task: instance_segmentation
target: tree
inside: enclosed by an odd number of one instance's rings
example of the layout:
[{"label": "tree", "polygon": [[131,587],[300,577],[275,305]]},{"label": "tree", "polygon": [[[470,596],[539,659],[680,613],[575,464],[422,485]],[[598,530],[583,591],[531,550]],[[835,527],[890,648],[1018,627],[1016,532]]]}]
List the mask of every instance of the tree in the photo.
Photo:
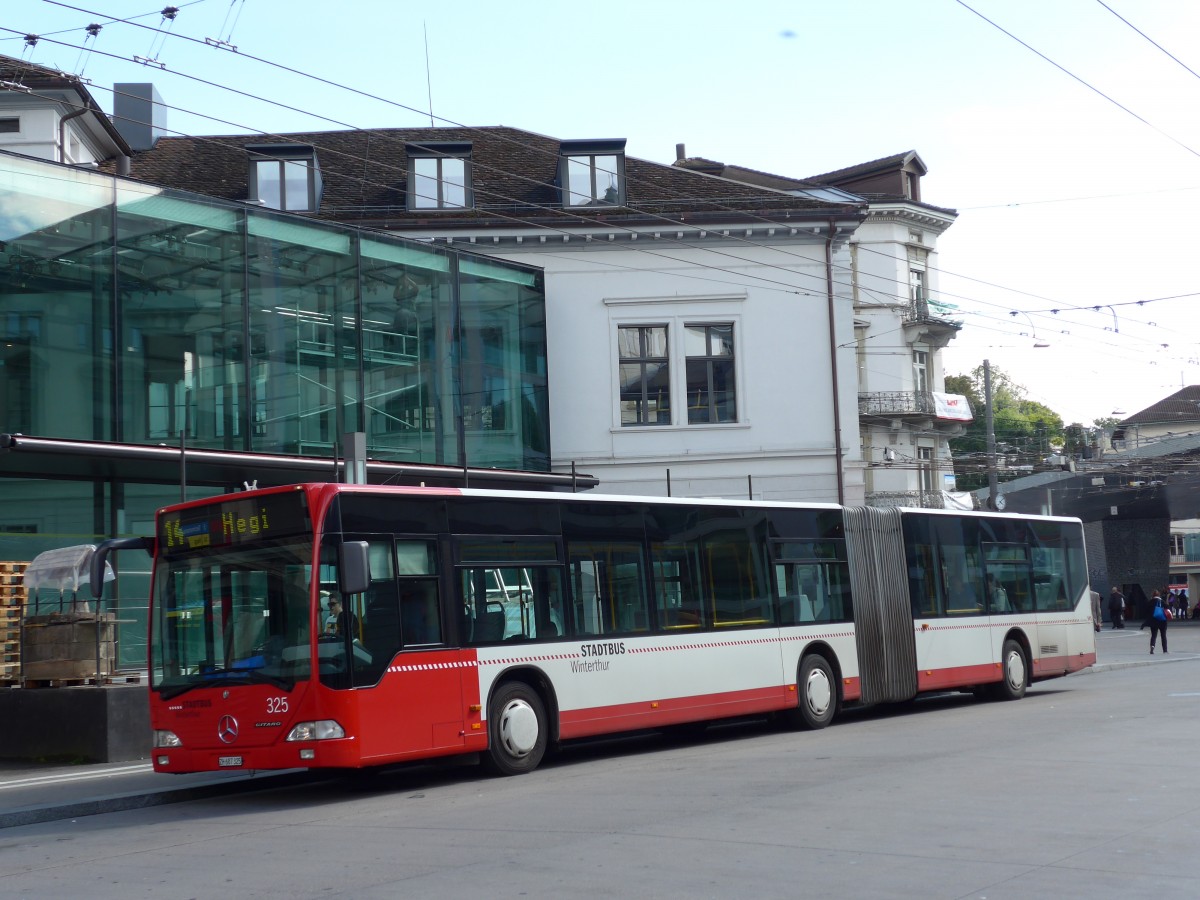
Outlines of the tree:
[{"label": "tree", "polygon": [[[1025,474],[1029,467],[1042,466],[1042,460],[1052,452],[1051,446],[1063,446],[1065,438],[1062,417],[1043,404],[1027,398],[1025,388],[994,366],[991,371],[993,427],[996,439],[998,474],[1003,481]],[[949,376],[945,379],[946,391],[967,396],[975,418],[961,436],[950,440],[958,488],[962,490],[974,490],[987,485],[987,447],[986,410],[983,366],[978,366],[968,375]]]}]

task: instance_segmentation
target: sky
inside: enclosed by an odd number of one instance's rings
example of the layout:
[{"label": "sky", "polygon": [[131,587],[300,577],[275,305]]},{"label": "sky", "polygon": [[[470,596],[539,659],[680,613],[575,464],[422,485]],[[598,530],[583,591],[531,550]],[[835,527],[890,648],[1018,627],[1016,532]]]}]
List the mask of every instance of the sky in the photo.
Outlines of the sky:
[{"label": "sky", "polygon": [[[1200,4],[1170,0],[806,0],[736,4],[706,0],[610,0],[598,7],[555,0],[457,0],[450,4],[376,0],[198,0],[181,3],[172,23],[149,0],[3,0],[0,52],[83,75],[100,105],[110,112],[112,83],[152,81],[168,106],[167,129],[188,134],[421,126],[436,125],[508,125],[564,139],[626,137],[628,155],[670,164],[680,142],[688,154],[799,178],[914,149],[928,166],[921,199],[959,212],[957,222],[938,240],[941,300],[956,305],[964,327],[944,354],[946,375],[968,374],[986,359],[1068,423],[1131,415],[1200,378],[1200,267],[1195,250],[1200,229],[1190,205],[1200,194]],[[84,30],[91,22],[104,25],[94,39]],[[298,70],[293,75],[251,56]],[[26,33],[42,36],[26,48]]]}]

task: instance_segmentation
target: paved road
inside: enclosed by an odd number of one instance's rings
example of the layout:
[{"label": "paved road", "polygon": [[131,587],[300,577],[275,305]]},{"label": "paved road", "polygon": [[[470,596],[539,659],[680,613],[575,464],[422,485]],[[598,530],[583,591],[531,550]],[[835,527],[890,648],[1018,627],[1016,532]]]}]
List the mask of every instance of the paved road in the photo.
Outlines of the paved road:
[{"label": "paved road", "polygon": [[[229,791],[269,788],[279,783],[305,782],[296,772],[282,776],[271,774],[218,773],[183,776],[155,775],[148,761],[88,766],[51,766],[0,761],[0,828],[202,798]],[[1136,623],[1123,630],[1112,630],[1107,624],[1097,638],[1098,666],[1073,678],[1139,665],[1162,665],[1200,659],[1200,622],[1188,622],[1169,625],[1169,637],[1174,653],[1149,655],[1148,632],[1139,630]],[[319,772],[313,779],[326,780]]]},{"label": "paved road", "polygon": [[[1185,844],[1200,831],[1200,793],[1172,761],[1195,751],[1200,734],[1200,625],[1172,625],[1172,654],[1148,656],[1148,636],[1134,629],[1100,634],[1098,671],[1036,686],[1020,703],[977,703],[961,694],[928,699],[903,708],[854,713],[824,732],[794,734],[758,725],[719,729],[703,741],[680,745],[649,737],[576,746],[532,776],[489,779],[470,769],[413,768],[365,783],[342,778],[312,782],[260,779],[251,793],[118,767],[80,767],[71,783],[54,781],[63,772],[31,770],[0,775],[0,810],[11,816],[23,790],[57,791],[56,803],[112,800],[113,812],[0,829],[0,896],[55,897],[84,892],[90,897],[317,896],[473,895],[550,897],[586,892],[606,896],[1158,897],[1200,897],[1200,875]],[[191,802],[139,807],[129,796],[150,798],[163,778],[173,791],[209,791]],[[43,784],[11,787],[15,779],[43,780]]]}]

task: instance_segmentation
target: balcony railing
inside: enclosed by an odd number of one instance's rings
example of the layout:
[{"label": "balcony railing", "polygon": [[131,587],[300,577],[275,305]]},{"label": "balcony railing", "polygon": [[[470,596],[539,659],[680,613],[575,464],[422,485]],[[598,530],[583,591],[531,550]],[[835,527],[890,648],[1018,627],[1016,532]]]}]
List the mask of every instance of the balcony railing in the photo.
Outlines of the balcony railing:
[{"label": "balcony railing", "polygon": [[922,415],[931,416],[935,414],[935,404],[931,393],[911,391],[859,393],[859,415],[897,416],[902,415]]},{"label": "balcony railing", "polygon": [[930,417],[940,422],[959,425],[971,422],[972,415],[967,398],[961,395],[916,391],[860,392],[858,403],[860,416],[893,417],[917,416]]},{"label": "balcony railing", "polygon": [[865,498],[867,506],[876,507],[901,507],[943,509],[947,507],[943,493],[939,491],[894,491],[892,492],[878,492],[868,493]]},{"label": "balcony railing", "polygon": [[961,318],[952,318],[958,310],[953,305],[945,304],[923,298],[910,299],[904,320],[909,323],[917,323],[940,324],[956,330],[961,328],[963,323]]}]

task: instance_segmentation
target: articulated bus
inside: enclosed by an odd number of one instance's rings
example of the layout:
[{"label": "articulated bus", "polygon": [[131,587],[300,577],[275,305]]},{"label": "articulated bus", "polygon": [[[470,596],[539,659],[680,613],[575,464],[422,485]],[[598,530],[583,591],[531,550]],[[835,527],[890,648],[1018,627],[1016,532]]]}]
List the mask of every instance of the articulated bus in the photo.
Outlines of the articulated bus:
[{"label": "articulated bus", "polygon": [[809,728],[823,728],[846,706],[905,701],[923,692],[957,690],[1017,700],[1031,682],[1064,675],[1096,662],[1081,523],[1074,519],[892,508],[406,487],[306,484],[234,494],[160,509],[154,538],[120,538],[102,543],[92,562],[97,574],[110,550],[140,546],[154,555],[149,644],[153,766],[163,773],[315,767],[359,768],[458,754],[476,754],[496,773],[533,771],[549,748],[573,738],[772,714]]}]

